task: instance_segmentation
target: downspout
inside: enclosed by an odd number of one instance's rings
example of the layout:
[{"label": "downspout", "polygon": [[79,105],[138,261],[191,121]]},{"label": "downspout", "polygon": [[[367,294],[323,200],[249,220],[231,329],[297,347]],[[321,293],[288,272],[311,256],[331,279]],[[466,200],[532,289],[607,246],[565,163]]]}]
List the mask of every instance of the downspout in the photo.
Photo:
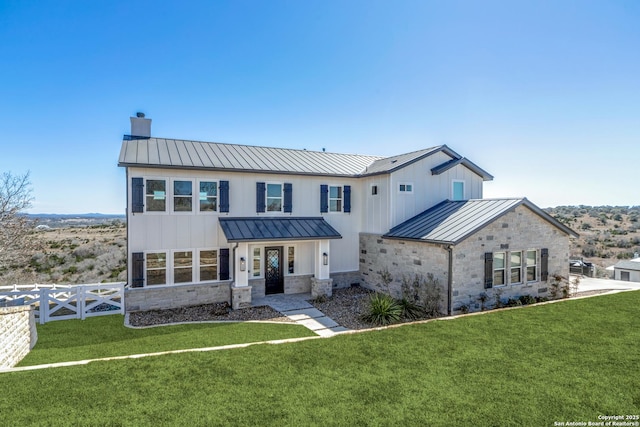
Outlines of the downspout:
[{"label": "downspout", "polygon": [[453,273],[453,245],[446,246],[448,254],[448,281],[447,279],[448,285],[448,304],[447,306],[448,316],[452,316],[452,291],[453,277],[452,279]]},{"label": "downspout", "polygon": [[235,261],[236,257],[235,256],[237,247],[238,249],[239,244],[237,241],[234,247],[233,246],[232,255],[232,265],[233,277],[233,281],[231,285],[233,287],[235,284],[235,278],[236,280],[235,273]]}]

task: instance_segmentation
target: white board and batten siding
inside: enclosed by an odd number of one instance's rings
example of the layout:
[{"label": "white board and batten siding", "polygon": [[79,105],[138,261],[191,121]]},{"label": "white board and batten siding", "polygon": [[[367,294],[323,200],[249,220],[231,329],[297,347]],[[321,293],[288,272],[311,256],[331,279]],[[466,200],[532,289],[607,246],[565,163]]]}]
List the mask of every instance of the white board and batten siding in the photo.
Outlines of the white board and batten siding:
[{"label": "white board and batten siding", "polygon": [[[226,216],[233,217],[322,217],[344,237],[330,241],[330,258],[331,272],[357,271],[359,267],[358,250],[358,234],[361,229],[361,186],[358,179],[347,177],[332,177],[240,172],[128,167],[128,194],[131,199],[131,178],[162,179],[166,181],[166,212],[147,212],[137,213],[128,212],[129,255],[134,252],[189,250],[233,247],[227,241],[218,222],[218,217]],[[256,213],[256,182],[292,184],[292,213]],[[199,212],[198,206],[197,187],[199,181],[216,181],[225,180],[229,182],[229,213]],[[320,188],[322,184],[332,186],[351,185],[351,213],[320,213]],[[173,180],[193,180],[193,207],[191,212],[173,212]],[[294,242],[284,244],[295,245],[296,274],[313,274],[314,246],[312,242]],[[282,245],[283,242],[262,242],[251,247],[273,244]],[[133,206],[130,198],[128,206]]]}]

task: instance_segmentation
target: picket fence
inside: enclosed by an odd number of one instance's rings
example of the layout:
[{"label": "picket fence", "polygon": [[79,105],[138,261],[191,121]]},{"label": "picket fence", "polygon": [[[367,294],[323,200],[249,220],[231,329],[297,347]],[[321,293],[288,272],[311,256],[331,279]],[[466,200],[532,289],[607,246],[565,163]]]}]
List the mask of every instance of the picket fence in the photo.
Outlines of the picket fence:
[{"label": "picket fence", "polygon": [[34,306],[35,315],[40,324],[55,320],[82,319],[89,317],[114,314],[124,314],[124,282],[111,283],[86,284],[78,285],[44,285],[40,284],[26,285],[0,286],[0,306],[30,305]]}]

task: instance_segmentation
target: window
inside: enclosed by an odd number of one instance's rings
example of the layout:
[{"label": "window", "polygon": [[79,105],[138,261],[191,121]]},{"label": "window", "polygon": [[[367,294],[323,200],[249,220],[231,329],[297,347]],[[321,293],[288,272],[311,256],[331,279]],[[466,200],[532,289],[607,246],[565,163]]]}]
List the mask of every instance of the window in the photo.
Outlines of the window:
[{"label": "window", "polygon": [[201,181],[199,184],[199,212],[214,212],[218,210],[218,189],[217,182],[213,181]]},{"label": "window", "polygon": [[156,253],[146,253],[146,279],[147,277],[146,285],[157,285],[166,284],[166,253],[162,252]]},{"label": "window", "polygon": [[150,212],[164,212],[166,209],[166,180],[152,180],[148,179],[146,182],[146,210]]},{"label": "window", "polygon": [[400,183],[399,186],[399,192],[404,193],[412,193],[413,191],[413,187],[411,183]]},{"label": "window", "polygon": [[287,255],[288,259],[288,273],[290,274],[294,274],[295,268],[295,247],[291,246],[289,246]]},{"label": "window", "polygon": [[465,182],[463,181],[453,181],[452,184],[452,200],[456,201],[465,200]]},{"label": "window", "polygon": [[282,212],[282,203],[283,199],[282,188],[283,188],[282,184],[272,184],[266,183],[266,196],[267,194],[266,203],[266,208],[267,212]]},{"label": "window", "polygon": [[510,284],[517,284],[522,282],[522,251],[510,252],[510,273],[511,271],[510,280]]},{"label": "window", "polygon": [[218,255],[217,250],[201,250],[199,253],[199,274],[200,272],[199,281],[210,281],[218,279]]},{"label": "window", "polygon": [[499,252],[494,254],[493,259],[493,286],[500,286],[506,284],[505,269],[505,252]]},{"label": "window", "polygon": [[343,195],[343,191],[342,187],[338,186],[329,186],[329,212],[342,212]]},{"label": "window", "polygon": [[371,188],[371,195],[378,195],[378,186],[376,185],[372,185]]},{"label": "window", "polygon": [[255,277],[259,277],[261,274],[261,248],[255,248],[253,249],[252,258],[252,276]]},{"label": "window", "polygon": [[537,280],[537,250],[528,250],[527,253],[526,264],[527,278],[527,282],[533,282]]},{"label": "window", "polygon": [[180,251],[178,252],[174,252],[174,259],[173,265],[174,269],[173,273],[174,277],[174,283],[187,283],[193,281],[192,275],[193,257],[191,251]]},{"label": "window", "polygon": [[192,212],[192,189],[193,183],[190,181],[181,181],[175,180],[173,186],[174,194],[173,192],[174,200],[174,212]]}]

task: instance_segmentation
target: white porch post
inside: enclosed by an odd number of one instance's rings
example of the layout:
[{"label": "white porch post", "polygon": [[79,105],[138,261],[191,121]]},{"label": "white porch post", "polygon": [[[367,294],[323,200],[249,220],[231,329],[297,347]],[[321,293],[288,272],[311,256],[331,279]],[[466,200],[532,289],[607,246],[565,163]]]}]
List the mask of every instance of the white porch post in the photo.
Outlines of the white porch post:
[{"label": "white porch post", "polygon": [[314,276],[311,280],[312,288],[312,296],[316,297],[321,296],[332,296],[332,280],[330,277],[330,240],[325,239],[316,241],[315,246],[315,255]]},{"label": "white porch post", "polygon": [[248,272],[249,258],[249,248],[247,242],[240,242],[235,250],[234,267],[234,282],[231,291],[232,307],[234,310],[251,306],[251,288],[248,283],[249,276]]}]

